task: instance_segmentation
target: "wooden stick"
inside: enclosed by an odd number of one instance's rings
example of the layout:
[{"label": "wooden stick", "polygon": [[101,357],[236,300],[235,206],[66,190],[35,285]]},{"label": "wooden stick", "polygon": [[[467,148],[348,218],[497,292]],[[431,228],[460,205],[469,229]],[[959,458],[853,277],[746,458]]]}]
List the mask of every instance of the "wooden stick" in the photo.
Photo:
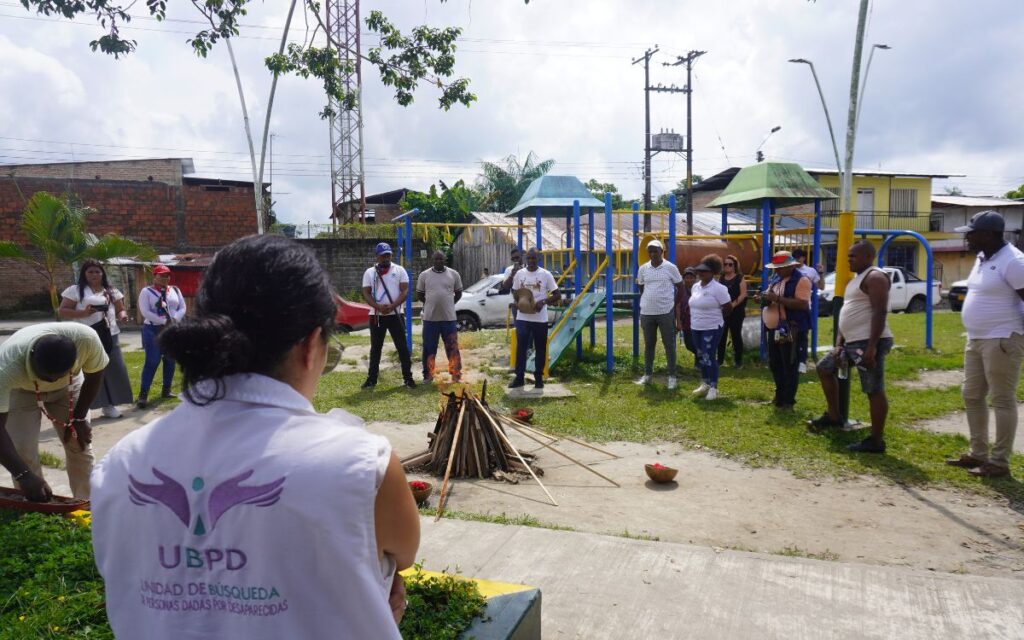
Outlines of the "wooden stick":
[{"label": "wooden stick", "polygon": [[[562,439],[564,439],[579,445],[593,450],[619,460],[621,457],[616,454],[609,452],[575,439],[568,436],[562,436]],[[539,435],[554,439],[554,437],[547,433],[539,430],[533,427],[523,425],[519,425]]]},{"label": "wooden stick", "polygon": [[[577,460],[555,448],[553,446],[548,448],[553,452],[567,459],[585,469],[611,483],[617,487],[621,487],[621,485],[615,481],[597,471],[588,465]],[[541,444],[540,440],[524,430],[515,425],[510,425],[518,432],[526,437],[531,439]]]},{"label": "wooden stick", "polygon": [[[472,453],[472,459],[476,469],[476,474],[481,480],[484,476],[480,459],[478,455],[477,438],[476,429],[470,429],[469,436],[470,434],[470,445]],[[471,471],[470,475],[472,475]]]},{"label": "wooden stick", "polygon": [[462,419],[465,411],[466,403],[464,400],[459,410],[458,420],[456,424],[454,438],[452,447],[448,457],[447,467],[438,501],[438,511],[434,521],[436,522],[440,519],[443,512],[445,498],[453,461],[459,438],[462,425]]},{"label": "wooden stick", "polygon": [[496,423],[488,411],[485,410],[478,400],[474,398],[475,401],[487,418],[495,428],[498,435],[519,459],[533,478],[546,494],[554,506],[558,506],[557,502],[536,475],[530,466],[526,462],[515,447]]}]

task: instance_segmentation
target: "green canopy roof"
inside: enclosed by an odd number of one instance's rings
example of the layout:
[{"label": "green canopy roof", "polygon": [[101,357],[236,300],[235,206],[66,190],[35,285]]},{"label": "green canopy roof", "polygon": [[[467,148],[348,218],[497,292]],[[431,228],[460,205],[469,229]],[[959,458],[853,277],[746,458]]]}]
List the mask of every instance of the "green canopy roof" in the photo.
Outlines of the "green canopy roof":
[{"label": "green canopy roof", "polygon": [[509,215],[525,210],[532,211],[538,207],[542,209],[542,217],[565,216],[567,212],[571,212],[575,200],[580,201],[580,207],[584,210],[591,207],[603,209],[604,203],[600,200],[596,199],[581,181],[574,176],[559,176],[545,175],[533,181],[529,186],[515,207],[510,211]]},{"label": "green canopy roof", "polygon": [[758,206],[766,199],[773,199],[776,207],[785,207],[814,201],[816,199],[836,199],[836,195],[824,188],[797,163],[765,162],[746,167],[740,170],[720,195],[706,206],[713,207],[729,206],[735,208],[748,208]]}]

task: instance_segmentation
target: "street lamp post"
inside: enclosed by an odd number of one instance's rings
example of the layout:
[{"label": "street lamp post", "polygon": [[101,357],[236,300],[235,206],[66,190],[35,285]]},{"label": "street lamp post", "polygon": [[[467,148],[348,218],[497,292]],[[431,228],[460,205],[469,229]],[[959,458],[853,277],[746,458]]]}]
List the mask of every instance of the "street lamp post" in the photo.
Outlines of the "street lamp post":
[{"label": "street lamp post", "polygon": [[841,182],[843,178],[843,169],[833,128],[828,108],[814,65],[811,61],[801,58],[791,59],[788,62],[808,65],[812,74],[821,102],[825,116],[832,145],[838,173],[838,178]]},{"label": "street lamp post", "polygon": [[775,133],[781,130],[781,126],[774,126],[765,137],[757,148],[755,152],[755,156],[758,163],[762,162],[765,159],[761,151],[762,148],[769,138]]}]

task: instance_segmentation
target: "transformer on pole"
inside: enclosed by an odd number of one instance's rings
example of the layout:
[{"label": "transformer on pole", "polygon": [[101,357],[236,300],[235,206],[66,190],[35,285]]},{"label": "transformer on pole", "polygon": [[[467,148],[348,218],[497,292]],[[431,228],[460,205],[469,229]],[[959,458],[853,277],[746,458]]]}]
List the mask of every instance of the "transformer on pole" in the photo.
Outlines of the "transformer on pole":
[{"label": "transformer on pole", "polygon": [[361,98],[360,15],[358,0],[330,0],[326,3],[327,25],[334,42],[338,43],[339,49],[338,54],[343,63],[340,73],[340,80],[345,92],[346,99],[342,103],[332,97],[329,102],[334,114],[330,120],[331,174],[332,184],[332,208],[331,219],[335,223],[365,222],[365,189],[363,167],[363,154]]}]

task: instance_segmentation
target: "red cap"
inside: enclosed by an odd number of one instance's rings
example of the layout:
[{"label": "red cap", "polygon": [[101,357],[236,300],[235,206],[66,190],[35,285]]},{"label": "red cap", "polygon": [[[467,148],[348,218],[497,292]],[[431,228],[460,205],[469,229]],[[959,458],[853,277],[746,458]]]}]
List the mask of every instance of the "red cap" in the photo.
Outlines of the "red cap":
[{"label": "red cap", "polygon": [[160,264],[156,264],[153,269],[153,274],[156,275],[164,274],[168,274],[172,271],[166,265]]}]

